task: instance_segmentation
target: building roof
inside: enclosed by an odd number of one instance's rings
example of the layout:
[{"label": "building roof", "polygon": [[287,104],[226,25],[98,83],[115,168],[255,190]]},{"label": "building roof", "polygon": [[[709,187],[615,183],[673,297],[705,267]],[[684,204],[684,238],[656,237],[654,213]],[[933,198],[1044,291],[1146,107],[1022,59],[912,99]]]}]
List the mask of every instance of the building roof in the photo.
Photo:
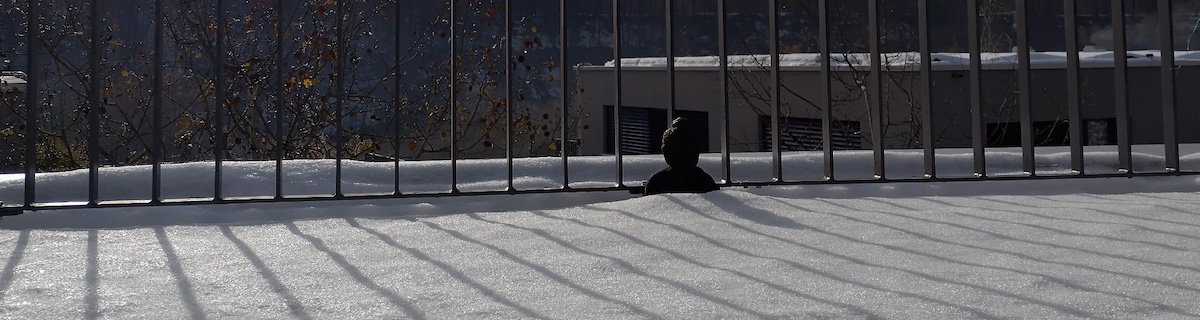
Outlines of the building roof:
[{"label": "building roof", "polygon": [[[820,69],[820,53],[792,53],[780,55],[780,69],[792,71],[814,71]],[[968,70],[970,66],[970,53],[931,53],[933,70]],[[861,70],[870,68],[870,53],[835,53],[831,58],[831,67],[835,70]],[[981,54],[981,67],[986,70],[1011,70],[1017,68],[1018,56],[1016,52],[987,52]],[[921,58],[919,52],[894,52],[883,54],[883,64],[890,70],[917,70],[921,63]],[[1031,69],[1061,69],[1067,67],[1067,53],[1061,52],[1030,52]],[[718,68],[718,56],[696,56],[694,57],[676,57],[675,65],[678,70],[714,70]],[[1080,68],[1111,68],[1113,64],[1113,51],[1086,51],[1079,53]],[[1127,52],[1128,67],[1161,67],[1160,51],[1156,50],[1137,50]],[[737,69],[771,67],[770,55],[732,55],[728,57],[730,67]],[[668,67],[666,57],[646,57],[644,58],[621,58],[622,69],[660,69]],[[1200,65],[1200,51],[1175,51],[1175,66],[1191,66]],[[579,69],[611,69],[614,65],[614,61],[609,61],[602,66],[581,65]]]}]

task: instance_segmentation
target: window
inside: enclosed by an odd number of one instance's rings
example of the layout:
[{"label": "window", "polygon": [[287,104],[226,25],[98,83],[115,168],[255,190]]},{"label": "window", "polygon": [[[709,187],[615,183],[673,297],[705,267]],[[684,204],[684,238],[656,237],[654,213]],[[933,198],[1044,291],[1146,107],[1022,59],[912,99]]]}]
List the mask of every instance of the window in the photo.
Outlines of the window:
[{"label": "window", "polygon": [[[1035,146],[1063,146],[1070,145],[1070,123],[1065,120],[1055,120],[1051,121],[1039,121],[1033,122]],[[1102,119],[1090,119],[1084,120],[1084,145],[1107,145],[1116,143],[1116,127],[1115,118],[1106,118]],[[987,125],[987,147],[1014,147],[1021,146],[1021,126],[1019,122],[1007,122],[1005,123],[992,123]]]},{"label": "window", "polygon": [[[822,150],[823,140],[823,123],[822,119],[787,117],[781,119],[780,129],[782,133],[780,141],[782,151],[803,151]],[[831,130],[833,150],[854,150],[862,148],[862,139],[860,133],[861,127],[859,122],[853,121],[834,120]],[[770,116],[760,116],[759,120],[761,143],[760,151],[772,151],[772,143],[773,135]]]},{"label": "window", "polygon": [[[621,151],[623,155],[657,154],[661,153],[662,136],[669,124],[666,109],[635,107],[621,107]],[[701,152],[708,152],[708,116],[706,112],[690,111],[676,109],[676,116],[688,118],[692,122],[699,124],[703,139],[703,144],[706,148]],[[604,110],[605,132],[605,154],[615,154],[614,111],[612,105],[606,105]]]}]

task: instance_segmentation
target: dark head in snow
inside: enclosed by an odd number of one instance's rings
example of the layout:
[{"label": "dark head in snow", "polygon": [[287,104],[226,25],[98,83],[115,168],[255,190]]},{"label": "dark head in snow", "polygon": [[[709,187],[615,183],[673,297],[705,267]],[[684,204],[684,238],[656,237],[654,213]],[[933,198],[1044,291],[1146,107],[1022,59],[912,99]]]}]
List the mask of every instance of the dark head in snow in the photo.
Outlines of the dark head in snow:
[{"label": "dark head in snow", "polygon": [[705,124],[691,122],[686,118],[675,118],[670,127],[664,133],[662,140],[662,152],[668,167],[653,175],[645,184],[645,194],[649,195],[661,193],[700,193],[718,190],[716,183],[710,175],[697,166],[700,152],[704,149],[704,143],[703,130],[697,127]]}]

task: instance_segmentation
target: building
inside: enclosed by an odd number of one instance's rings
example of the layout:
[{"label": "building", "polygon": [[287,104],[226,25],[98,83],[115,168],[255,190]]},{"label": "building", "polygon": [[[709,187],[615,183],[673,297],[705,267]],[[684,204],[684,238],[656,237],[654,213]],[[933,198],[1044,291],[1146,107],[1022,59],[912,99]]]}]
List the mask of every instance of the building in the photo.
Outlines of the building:
[{"label": "building", "polygon": [[[707,122],[709,152],[721,151],[722,98],[729,97],[730,147],[733,152],[771,151],[771,93],[773,85],[769,56],[763,55],[729,56],[729,92],[721,91],[721,73],[716,57],[681,57],[676,59],[676,105],[680,115]],[[921,124],[920,61],[918,52],[884,53],[883,141],[886,148],[920,148],[922,130],[933,130],[936,148],[971,146],[971,114],[970,61],[967,53],[934,53],[932,69],[932,124]],[[623,154],[655,153],[665,125],[669,91],[666,58],[624,58],[622,63],[621,121]],[[781,144],[784,151],[821,150],[823,126],[820,63],[818,53],[782,54],[781,58]],[[868,105],[870,71],[869,54],[833,54],[831,68],[834,149],[872,149],[872,124]],[[1062,52],[1031,52],[1031,106],[1037,145],[1069,145],[1069,108],[1066,53]],[[1016,53],[983,53],[981,62],[983,83],[982,104],[988,146],[1020,146],[1019,97]],[[1080,52],[1080,109],[1088,145],[1116,144],[1116,111],[1112,52]],[[576,67],[581,92],[576,98],[586,116],[583,123],[590,129],[579,132],[581,154],[610,154],[615,151],[613,118],[616,99],[613,61],[602,66],[582,65]],[[1163,143],[1159,51],[1130,51],[1127,57],[1129,108],[1133,144]],[[1200,50],[1175,53],[1177,118],[1181,124],[1200,119],[1200,91],[1183,84],[1200,83]],[[1200,142],[1200,126],[1179,125],[1180,142]]]}]

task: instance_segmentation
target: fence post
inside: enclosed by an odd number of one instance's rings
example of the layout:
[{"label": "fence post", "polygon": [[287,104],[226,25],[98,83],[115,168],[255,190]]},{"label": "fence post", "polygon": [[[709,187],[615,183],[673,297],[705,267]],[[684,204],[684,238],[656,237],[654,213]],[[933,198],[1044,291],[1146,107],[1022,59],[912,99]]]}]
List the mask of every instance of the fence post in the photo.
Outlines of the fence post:
[{"label": "fence post", "polygon": [[505,95],[505,117],[506,129],[505,133],[506,143],[507,182],[506,187],[506,191],[515,191],[514,186],[514,177],[512,144],[513,138],[513,115],[512,84],[513,80],[512,71],[513,67],[512,60],[512,40],[511,36],[512,32],[511,13],[511,1],[504,0],[504,51],[506,88]]},{"label": "fence post", "polygon": [[88,204],[93,206],[98,204],[99,182],[99,166],[100,152],[99,148],[100,128],[100,115],[104,109],[100,95],[101,87],[100,80],[101,42],[101,15],[100,0],[92,0],[90,8],[90,44],[88,54],[88,106],[87,110],[88,124],[87,144],[88,148]]},{"label": "fence post", "polygon": [[342,187],[343,171],[343,158],[345,154],[346,140],[343,124],[344,120],[345,93],[346,89],[345,83],[346,73],[345,61],[348,53],[345,29],[346,11],[344,0],[337,0],[336,5],[336,20],[335,24],[336,32],[336,47],[334,72],[335,80],[335,98],[336,102],[335,109],[335,142],[336,146],[335,153],[335,197],[344,197],[344,191]]},{"label": "fence post", "polygon": [[227,19],[225,13],[224,0],[216,0],[216,38],[215,61],[214,65],[215,85],[216,111],[214,115],[215,119],[215,126],[213,133],[216,137],[217,147],[214,151],[215,164],[214,171],[214,199],[219,202],[223,200],[222,191],[223,162],[228,144],[224,116],[226,112],[225,105],[227,99],[226,94],[225,74],[226,42],[225,36]]},{"label": "fence post", "polygon": [[1083,175],[1085,171],[1084,165],[1083,144],[1085,137],[1085,124],[1082,119],[1081,113],[1080,90],[1079,45],[1076,17],[1077,9],[1075,0],[1064,0],[1064,28],[1066,33],[1067,87],[1068,114],[1071,161],[1072,172],[1076,175]]},{"label": "fence post", "polygon": [[401,91],[401,67],[400,63],[402,56],[401,44],[402,40],[401,33],[401,5],[399,1],[393,2],[395,19],[393,19],[394,35],[394,43],[395,47],[393,60],[395,64],[393,76],[393,112],[391,124],[393,132],[393,148],[394,152],[393,167],[393,178],[394,186],[393,195],[401,195],[400,180],[400,163],[401,137],[400,120],[402,104]]},{"label": "fence post", "polygon": [[164,81],[163,77],[164,47],[165,19],[164,0],[155,0],[155,6],[154,48],[152,72],[154,81],[153,85],[152,108],[153,143],[151,153],[153,158],[152,173],[152,192],[151,201],[159,204],[162,200],[162,178],[161,165],[164,159],[165,151],[163,140],[164,138],[162,121],[163,115]]},{"label": "fence post", "polygon": [[1165,169],[1170,172],[1178,172],[1180,162],[1177,127],[1178,123],[1176,119],[1177,107],[1175,92],[1176,79],[1174,74],[1175,70],[1173,16],[1173,8],[1170,0],[1159,0],[1158,5],[1160,49],[1160,82],[1163,110],[1163,127],[1165,155]]},{"label": "fence post", "polygon": [[567,0],[560,0],[559,6],[560,16],[559,22],[560,34],[559,44],[560,48],[560,59],[559,63],[561,83],[560,83],[562,94],[560,121],[561,128],[559,149],[562,160],[562,170],[563,184],[562,189],[566,190],[570,190],[569,175],[569,151],[568,146],[571,145],[568,132],[568,115],[570,108],[569,70],[571,68],[568,64],[568,47]]},{"label": "fence post", "polygon": [[820,107],[822,111],[822,136],[824,171],[824,181],[836,181],[834,157],[834,147],[832,133],[832,128],[834,124],[833,106],[831,61],[832,55],[831,49],[830,16],[829,0],[818,0],[818,18],[820,60],[821,94]]},{"label": "fence post", "polygon": [[727,34],[726,0],[717,0],[717,17],[718,50],[720,75],[721,93],[722,119],[721,145],[722,151],[722,180],[723,184],[728,184],[732,183],[731,174],[730,126],[729,80],[729,70],[727,46]]},{"label": "fence post", "polygon": [[967,0],[968,13],[967,22],[968,26],[970,61],[970,76],[971,124],[972,142],[974,158],[974,173],[976,177],[983,178],[987,177],[986,165],[985,144],[986,135],[982,112],[983,105],[982,100],[982,49],[980,43],[981,32],[978,19],[979,11],[978,0]]},{"label": "fence post", "polygon": [[929,0],[918,0],[918,25],[921,66],[920,71],[921,82],[920,86],[921,106],[922,110],[921,115],[921,139],[924,152],[924,178],[931,179],[936,179],[936,155],[933,134],[933,114],[932,63],[931,35],[929,25]]},{"label": "fence post", "polygon": [[1116,110],[1116,116],[1118,147],[1118,160],[1119,164],[1118,171],[1122,173],[1133,173],[1132,166],[1130,131],[1130,123],[1128,105],[1128,83],[1127,54],[1124,0],[1111,0],[1111,4],[1113,51],[1114,102]]},{"label": "fence post", "polygon": [[614,72],[615,100],[613,108],[614,134],[614,149],[616,165],[616,186],[620,187],[624,185],[623,171],[622,130],[621,111],[623,102],[622,81],[621,38],[621,11],[620,0],[612,0],[612,21]]},{"label": "fence post", "polygon": [[284,9],[284,0],[275,0],[275,13],[277,20],[276,27],[275,48],[274,52],[275,56],[275,67],[273,71],[273,75],[275,79],[275,83],[273,87],[275,96],[274,104],[276,113],[275,130],[275,166],[276,170],[275,175],[275,199],[283,199],[283,162],[286,155],[286,146],[283,129],[283,125],[287,100],[284,96],[284,81],[283,72],[284,66],[283,39],[283,35],[287,29],[283,15]]},{"label": "fence post", "polygon": [[673,7],[674,0],[665,0],[665,25],[666,59],[667,61],[666,68],[668,75],[668,93],[667,97],[668,101],[667,118],[667,124],[670,125],[675,117],[676,109],[676,100],[675,53],[673,19],[674,16]]},{"label": "fence post", "polygon": [[448,105],[450,109],[449,126],[451,177],[451,193],[459,193],[458,184],[458,166],[457,129],[457,95],[458,91],[457,86],[458,82],[457,49],[457,18],[456,1],[449,1],[449,19],[448,23],[449,33],[449,47],[450,52],[449,59],[449,94]]},{"label": "fence post", "polygon": [[1027,0],[1016,0],[1016,25],[1018,53],[1018,87],[1021,134],[1022,166],[1025,175],[1036,175],[1035,155],[1032,114],[1032,102],[1031,67],[1028,23]]},{"label": "fence post", "polygon": [[881,42],[880,30],[882,17],[880,0],[869,0],[868,10],[869,22],[869,47],[871,58],[871,64],[870,91],[868,96],[869,102],[874,160],[874,179],[886,179],[885,170],[885,154],[884,137],[886,128],[883,122],[887,119],[883,114],[887,109],[883,107],[886,102],[886,97],[884,92],[882,55],[880,42]]},{"label": "fence post", "polygon": [[31,0],[27,5],[26,53],[27,65],[30,69],[27,75],[25,105],[26,109],[25,120],[25,150],[24,169],[25,173],[24,180],[24,208],[31,208],[36,201],[37,142],[38,130],[37,116],[40,112],[40,106],[38,99],[39,62],[37,58],[38,53],[35,47],[39,45],[39,36],[41,32],[40,15],[41,6],[35,5]]},{"label": "fence post", "polygon": [[772,157],[773,169],[772,182],[783,182],[781,139],[782,131],[780,124],[781,114],[780,116],[783,95],[781,91],[782,87],[781,85],[780,54],[779,49],[780,45],[779,28],[779,0],[769,0],[769,38],[771,42],[770,49],[771,78],[772,83],[771,95]]}]

